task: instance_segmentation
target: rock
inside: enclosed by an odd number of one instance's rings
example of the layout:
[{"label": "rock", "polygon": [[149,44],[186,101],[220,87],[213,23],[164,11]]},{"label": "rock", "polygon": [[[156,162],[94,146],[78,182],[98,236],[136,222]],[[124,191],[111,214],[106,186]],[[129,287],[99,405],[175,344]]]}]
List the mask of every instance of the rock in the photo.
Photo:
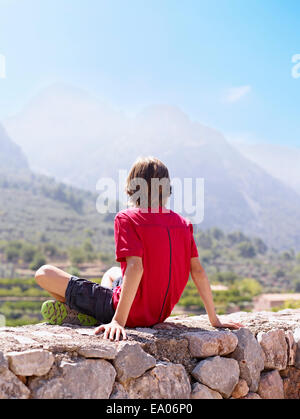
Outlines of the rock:
[{"label": "rock", "polygon": [[12,372],[7,369],[3,369],[0,375],[0,399],[28,399],[30,395],[30,391]]},{"label": "rock", "polygon": [[281,377],[283,380],[284,399],[300,399],[300,369],[294,367],[290,367],[280,372]]},{"label": "rock", "polygon": [[229,354],[234,351],[237,345],[238,341],[237,337],[231,332],[227,331],[208,331],[203,332],[190,332],[183,335],[183,337],[187,338],[189,342],[189,349],[192,357],[203,358],[218,355],[225,355]]},{"label": "rock", "polygon": [[246,396],[242,397],[242,399],[261,399],[261,398],[257,393],[253,392],[249,392]]},{"label": "rock", "polygon": [[147,353],[141,348],[139,344],[129,344],[125,343],[127,344],[121,346],[113,362],[115,368],[117,373],[117,380],[123,384],[127,382],[128,380],[139,377],[147,370],[154,367],[156,363],[156,359],[151,355]]},{"label": "rock", "polygon": [[116,382],[115,381],[113,388],[113,390],[111,394],[110,399],[129,399],[128,394],[125,389],[120,383]]},{"label": "rock", "polygon": [[130,399],[190,399],[191,387],[189,378],[183,366],[179,364],[174,364],[167,362],[162,362],[157,364],[155,368],[145,373],[140,377],[134,380],[129,381],[126,388]]},{"label": "rock", "polygon": [[287,350],[288,348],[285,336],[284,330],[278,329],[274,329],[267,332],[261,332],[257,334],[257,339],[261,346],[264,352],[265,360],[265,369],[275,369],[282,370],[287,367]]},{"label": "rock", "polygon": [[245,397],[248,393],[249,392],[249,388],[245,379],[239,379],[239,381],[233,391],[232,396],[233,398],[237,399]]},{"label": "rock", "polygon": [[160,336],[154,341],[150,339],[145,343],[142,344],[142,348],[148,353],[158,359],[170,362],[177,364],[178,363],[182,364],[186,367],[191,361],[191,355],[188,347],[188,343],[187,339],[183,338],[175,338],[167,336]]},{"label": "rock", "polygon": [[195,368],[192,372],[192,374],[196,380],[203,384],[220,393],[223,397],[228,398],[230,397],[233,391],[239,380],[239,376],[240,372],[239,365],[237,361],[233,359],[217,356],[215,357],[211,357],[199,362]]},{"label": "rock", "polygon": [[297,328],[294,332],[294,334],[293,334],[296,345],[295,363],[294,361],[294,363],[296,367],[300,369],[300,328]]},{"label": "rock", "polygon": [[7,359],[3,353],[3,352],[0,351],[0,373],[7,369],[8,369],[8,363]]},{"label": "rock", "polygon": [[32,350],[21,352],[11,352],[7,353],[7,357],[9,362],[9,367],[16,375],[27,376],[41,376],[47,374],[54,362],[54,357],[52,353],[44,350]]},{"label": "rock", "polygon": [[15,335],[14,338],[16,341],[22,345],[35,345],[36,343],[36,341],[29,337],[23,336],[21,336]]},{"label": "rock", "polygon": [[157,333],[157,330],[156,330],[152,328],[146,328],[139,327],[135,328],[136,331],[147,334],[153,335]]},{"label": "rock", "polygon": [[36,399],[108,399],[112,391],[114,382],[116,376],[116,372],[112,365],[107,361],[103,359],[82,359],[71,362],[62,361],[53,376],[49,380],[40,378],[36,378],[32,380],[29,386],[32,392],[32,397]]},{"label": "rock", "polygon": [[263,351],[261,347],[249,329],[242,328],[234,333],[238,339],[238,343],[236,348],[230,357],[238,361],[240,369],[240,377],[245,380],[251,392],[255,392],[257,390],[261,372],[264,368],[264,355]]},{"label": "rock", "polygon": [[96,358],[109,359],[111,360],[115,359],[117,352],[116,346],[112,344],[108,344],[102,343],[104,344],[100,347],[82,347],[77,349],[77,353],[82,356],[86,358]]},{"label": "rock", "polygon": [[286,331],[285,334],[285,336],[287,344],[287,366],[291,366],[295,365],[297,349],[297,344],[295,341],[292,331]]},{"label": "rock", "polygon": [[194,383],[192,386],[192,390],[190,398],[193,399],[222,399],[222,398],[221,394],[200,383]]},{"label": "rock", "polygon": [[258,393],[262,399],[284,399],[284,395],[283,382],[278,371],[279,370],[273,370],[273,371],[262,373],[261,378],[258,389]]}]

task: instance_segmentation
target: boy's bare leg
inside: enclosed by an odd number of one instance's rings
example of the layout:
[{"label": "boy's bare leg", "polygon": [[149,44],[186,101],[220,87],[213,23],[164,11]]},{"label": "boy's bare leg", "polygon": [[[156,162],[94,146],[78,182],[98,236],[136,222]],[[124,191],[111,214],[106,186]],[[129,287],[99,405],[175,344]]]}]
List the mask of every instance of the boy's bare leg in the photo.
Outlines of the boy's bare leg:
[{"label": "boy's bare leg", "polygon": [[122,276],[122,272],[120,268],[118,267],[113,267],[104,273],[101,283],[101,285],[109,288],[112,289],[112,285],[113,281]]},{"label": "boy's bare leg", "polygon": [[51,294],[57,301],[65,302],[65,294],[71,275],[56,267],[49,265],[44,265],[36,272],[35,277],[36,281],[40,286]]}]

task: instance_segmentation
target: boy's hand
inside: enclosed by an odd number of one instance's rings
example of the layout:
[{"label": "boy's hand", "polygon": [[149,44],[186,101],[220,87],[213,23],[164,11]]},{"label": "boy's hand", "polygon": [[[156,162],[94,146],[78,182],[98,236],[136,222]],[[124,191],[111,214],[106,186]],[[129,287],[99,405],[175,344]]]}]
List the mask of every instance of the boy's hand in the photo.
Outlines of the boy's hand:
[{"label": "boy's hand", "polygon": [[212,326],[217,328],[221,328],[238,329],[244,327],[241,323],[235,322],[222,323],[219,319],[218,317],[215,321],[211,322]]},{"label": "boy's hand", "polygon": [[111,323],[101,325],[96,329],[95,334],[100,334],[104,329],[104,333],[103,337],[104,339],[108,339],[112,341],[114,340],[119,341],[121,333],[122,335],[123,340],[127,340],[127,336],[124,327],[119,324],[116,320],[112,320]]}]

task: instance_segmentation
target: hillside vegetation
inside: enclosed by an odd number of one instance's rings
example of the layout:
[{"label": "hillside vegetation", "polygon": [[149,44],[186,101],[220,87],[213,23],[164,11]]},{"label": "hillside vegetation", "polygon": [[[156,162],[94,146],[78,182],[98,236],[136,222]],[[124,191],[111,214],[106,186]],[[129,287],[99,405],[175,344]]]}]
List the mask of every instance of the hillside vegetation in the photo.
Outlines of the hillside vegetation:
[{"label": "hillside vegetation", "polygon": [[[291,250],[282,252],[275,252],[269,249],[261,239],[257,238],[251,239],[240,232],[235,232],[227,234],[216,227],[209,230],[196,232],[195,237],[201,261],[212,285],[222,285],[226,288],[221,291],[213,291],[216,308],[219,314],[226,313],[235,310],[251,310],[254,297],[264,292],[300,292],[300,255]],[[68,272],[80,276],[85,262],[96,263],[101,261],[108,267],[114,264],[114,252],[109,250],[111,245],[102,252],[92,241],[87,232],[81,238],[76,246],[58,246],[53,243],[41,241],[36,244],[30,244],[24,240],[0,241],[0,276],[8,278],[0,280],[0,313],[6,316],[8,325],[17,325],[38,322],[42,320],[40,313],[40,307],[43,301],[49,298],[48,294],[37,286],[33,278],[34,270],[46,263],[60,263],[69,265]],[[193,281],[190,279],[179,303],[182,308],[200,311],[204,311],[203,305]],[[18,270],[25,267],[32,270],[26,277],[15,276]],[[112,234],[106,237],[113,243]],[[99,282],[101,278],[92,279]]]},{"label": "hillside vegetation", "polygon": [[101,215],[96,211],[96,196],[90,192],[74,188],[58,182],[48,177],[34,174],[25,170],[14,173],[0,171],[0,239],[5,241],[22,240],[29,245],[41,245],[50,244],[55,245],[59,252],[63,249],[73,246],[79,246],[82,242],[83,237],[88,237],[98,250],[113,250],[112,236],[113,230],[112,218]]}]

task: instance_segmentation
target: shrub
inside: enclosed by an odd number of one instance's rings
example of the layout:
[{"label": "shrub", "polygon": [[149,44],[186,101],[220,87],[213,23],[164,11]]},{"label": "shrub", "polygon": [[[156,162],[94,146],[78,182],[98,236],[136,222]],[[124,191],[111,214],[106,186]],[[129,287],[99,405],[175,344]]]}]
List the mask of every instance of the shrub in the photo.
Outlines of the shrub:
[{"label": "shrub", "polygon": [[46,260],[44,256],[42,254],[38,253],[37,253],[34,258],[34,259],[30,265],[29,266],[30,269],[34,271],[38,270],[40,267],[46,264]]}]

